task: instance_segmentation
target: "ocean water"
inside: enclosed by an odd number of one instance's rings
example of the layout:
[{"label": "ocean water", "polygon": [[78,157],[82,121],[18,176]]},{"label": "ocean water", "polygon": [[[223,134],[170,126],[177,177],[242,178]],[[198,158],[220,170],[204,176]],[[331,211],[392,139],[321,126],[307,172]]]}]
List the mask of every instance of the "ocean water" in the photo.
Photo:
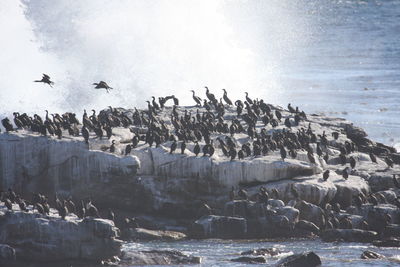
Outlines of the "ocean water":
[{"label": "ocean water", "polygon": [[[300,253],[307,251],[313,251],[320,256],[322,262],[322,266],[347,266],[356,267],[377,266],[388,267],[400,265],[400,254],[398,248],[377,248],[369,244],[353,243],[325,243],[318,240],[307,240],[295,239],[293,240],[274,240],[270,241],[262,240],[245,240],[241,241],[223,240],[186,241],[170,242],[128,243],[124,245],[124,250],[154,250],[152,249],[164,250],[177,249],[189,255],[198,256],[202,256],[202,261],[201,266],[273,266],[281,259],[293,254]],[[272,248],[273,246],[283,252],[275,257],[267,258],[267,264],[247,264],[233,262],[229,260],[239,257],[241,252],[260,248]],[[360,258],[362,251],[370,250],[384,255],[387,259],[379,260],[363,260]]]}]

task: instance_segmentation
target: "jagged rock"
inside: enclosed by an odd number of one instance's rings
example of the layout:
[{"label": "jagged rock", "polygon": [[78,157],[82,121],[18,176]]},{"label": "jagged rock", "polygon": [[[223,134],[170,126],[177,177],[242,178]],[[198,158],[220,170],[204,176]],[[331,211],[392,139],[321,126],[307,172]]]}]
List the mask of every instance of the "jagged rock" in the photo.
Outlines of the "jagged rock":
[{"label": "jagged rock", "polygon": [[313,223],[308,221],[302,220],[301,220],[297,222],[295,226],[295,230],[301,230],[310,232],[318,235],[320,231],[320,228]]},{"label": "jagged rock", "polygon": [[324,211],[319,207],[313,204],[305,202],[306,201],[299,201],[295,206],[299,211],[300,212],[299,219],[309,221],[313,223],[318,227],[320,227],[324,225]]},{"label": "jagged rock", "polygon": [[208,216],[204,216],[194,222],[194,224],[190,227],[189,232],[189,236],[193,238],[225,238],[230,239],[245,238],[247,231],[247,224],[246,219],[242,218],[210,215]]},{"label": "jagged rock", "polygon": [[16,260],[16,254],[15,249],[8,245],[4,244],[0,244],[0,265],[12,261]]},{"label": "jagged rock", "polygon": [[372,241],[377,239],[379,237],[378,236],[377,232],[357,229],[328,229],[330,230],[325,230],[321,232],[321,239],[326,242],[342,241],[349,242],[362,242],[360,243],[368,242],[372,242]]},{"label": "jagged rock", "polygon": [[376,240],[372,242],[374,246],[381,247],[400,247],[400,239],[394,238],[388,238],[390,239],[380,240]]},{"label": "jagged rock", "polygon": [[124,237],[129,240],[134,240],[136,241],[141,240],[145,241],[154,240],[175,241],[185,239],[186,235],[183,233],[172,231],[154,230],[150,230],[142,228],[129,228],[124,231]]},{"label": "jagged rock", "polygon": [[282,207],[280,207],[275,209],[277,215],[281,215],[286,217],[289,221],[289,224],[293,225],[294,224],[299,220],[299,216],[300,212],[298,209],[292,207],[286,206]]},{"label": "jagged rock", "polygon": [[276,265],[276,267],[305,267],[303,266],[312,267],[316,267],[321,265],[322,264],[319,256],[313,252],[306,252],[304,253],[291,255],[279,261]]},{"label": "jagged rock", "polygon": [[5,210],[4,206],[0,206],[0,243],[7,243],[15,249],[18,260],[41,261],[84,260],[89,260],[98,261],[110,258],[114,256],[119,255],[121,247],[122,241],[116,239],[119,231],[110,220],[87,218],[80,220],[76,217],[68,216],[66,221],[52,215],[48,216],[43,216],[37,213],[14,211],[10,212]]},{"label": "jagged rock", "polygon": [[361,259],[382,259],[386,257],[378,253],[371,251],[364,251],[361,255]]},{"label": "jagged rock", "polygon": [[199,264],[201,263],[201,257],[191,256],[187,255],[179,251],[175,250],[162,250],[140,251],[135,251],[131,250],[129,251],[125,251],[122,256],[119,265],[126,266],[133,266],[156,265],[174,265]]},{"label": "jagged rock", "polygon": [[281,252],[279,249],[275,248],[263,248],[259,249],[250,250],[242,252],[241,251],[241,255],[245,255],[262,256],[275,256],[281,253]]},{"label": "jagged rock", "polygon": [[231,260],[231,261],[236,262],[246,263],[250,264],[265,263],[266,263],[266,259],[263,257],[262,256],[254,257],[242,256],[244,257],[240,257],[232,259]]}]

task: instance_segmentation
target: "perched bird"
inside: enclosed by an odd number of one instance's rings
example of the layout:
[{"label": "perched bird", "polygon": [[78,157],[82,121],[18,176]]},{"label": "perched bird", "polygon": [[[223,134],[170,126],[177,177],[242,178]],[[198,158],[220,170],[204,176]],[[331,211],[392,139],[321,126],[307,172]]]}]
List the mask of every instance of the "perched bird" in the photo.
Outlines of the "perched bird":
[{"label": "perched bird", "polygon": [[327,181],[327,180],[329,177],[330,172],[331,171],[327,170],[323,173],[323,180],[326,181]]},{"label": "perched bird", "polygon": [[182,141],[181,146],[181,154],[184,154],[186,147],[186,142],[184,141]]},{"label": "perched bird", "polygon": [[177,142],[176,141],[172,141],[174,142],[171,144],[170,150],[170,154],[171,154],[176,150],[177,146]]},{"label": "perched bird", "polygon": [[385,161],[388,167],[389,168],[393,168],[394,164],[393,160],[388,157],[385,157]]},{"label": "perched bird", "polygon": [[246,190],[242,189],[241,188],[238,192],[238,195],[241,199],[246,200],[248,199],[248,194]]},{"label": "perched bird", "polygon": [[287,156],[287,153],[284,147],[285,146],[281,146],[280,148],[280,152],[282,160],[283,162],[284,160]]},{"label": "perched bird", "polygon": [[43,74],[42,79],[40,80],[36,80],[33,82],[42,82],[48,84],[51,88],[52,86],[54,83],[54,82],[50,80],[50,76],[46,75],[48,74]]},{"label": "perched bird", "polygon": [[110,153],[114,153],[115,151],[115,140],[112,140],[112,143],[110,147]]},{"label": "perched bird", "polygon": [[350,165],[352,169],[354,169],[356,165],[356,159],[355,161],[354,157],[351,156],[349,159]]},{"label": "perched bird", "polygon": [[107,218],[108,219],[112,221],[114,221],[115,217],[114,212],[109,208],[108,207]]},{"label": "perched bird", "polygon": [[349,175],[348,171],[348,167],[347,167],[343,169],[342,172],[342,176],[346,181],[348,179]]},{"label": "perched bird", "polygon": [[400,189],[400,184],[396,177],[396,174],[393,174],[393,183],[395,187]]},{"label": "perched bird", "polygon": [[95,89],[104,89],[108,92],[106,93],[109,93],[109,90],[113,89],[113,88],[109,86],[106,82],[102,81],[98,82],[100,83],[93,83],[93,85],[97,85],[95,87]]},{"label": "perched bird", "polygon": [[195,142],[194,151],[194,152],[197,157],[200,152],[200,146],[197,141]]},{"label": "perched bird", "polygon": [[375,155],[371,152],[369,154],[370,158],[373,163],[377,163],[377,159]]}]

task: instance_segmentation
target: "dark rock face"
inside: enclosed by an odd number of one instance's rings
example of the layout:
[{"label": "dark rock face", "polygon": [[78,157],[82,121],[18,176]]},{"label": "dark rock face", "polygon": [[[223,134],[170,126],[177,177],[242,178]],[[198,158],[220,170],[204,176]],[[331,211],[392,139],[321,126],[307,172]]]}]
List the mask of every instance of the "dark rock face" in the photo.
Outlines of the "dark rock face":
[{"label": "dark rock face", "polygon": [[313,252],[304,252],[306,253],[297,254],[289,256],[279,261],[276,266],[279,267],[314,267],[321,266],[321,261],[318,255],[317,255]]},{"label": "dark rock face", "polygon": [[245,238],[247,231],[247,224],[244,218],[233,217],[219,216],[210,215],[208,216],[204,216],[199,219],[193,223],[189,230],[189,236],[193,238]]},{"label": "dark rock face", "polygon": [[364,251],[361,255],[361,259],[381,259],[386,257],[378,253],[371,251]]},{"label": "dark rock face", "polygon": [[129,266],[160,265],[174,265],[197,264],[201,264],[201,257],[190,256],[186,255],[179,251],[173,250],[153,250],[151,251],[134,251],[124,252],[121,258],[119,265],[125,266]]},{"label": "dark rock face", "polygon": [[99,261],[111,258],[120,254],[122,241],[117,239],[119,231],[110,220],[87,218],[80,220],[75,217],[68,216],[66,220],[63,220],[50,214],[50,216],[43,216],[39,214],[16,211],[11,212],[0,210],[0,243],[6,243],[15,249],[17,260],[38,261],[86,260],[93,261]]},{"label": "dark rock face", "polygon": [[16,259],[16,254],[15,249],[9,246],[10,245],[0,244],[0,266],[4,266],[1,264],[5,264],[8,262],[15,261]]},{"label": "dark rock face", "polygon": [[373,246],[374,245],[378,247],[400,247],[400,239],[392,238],[388,239],[382,240],[377,240],[373,242]]},{"label": "dark rock face", "polygon": [[181,240],[186,238],[186,235],[182,233],[173,231],[154,230],[150,230],[142,228],[131,228],[123,230],[125,240],[130,240],[141,241],[139,240],[148,241],[153,240],[172,241]]},{"label": "dark rock face", "polygon": [[379,237],[378,236],[377,232],[357,229],[328,229],[330,230],[326,230],[321,233],[321,238],[323,241],[330,242],[336,241],[357,242],[372,242],[372,241],[377,239]]},{"label": "dark rock face", "polygon": [[253,264],[262,263],[266,263],[266,259],[264,257],[258,256],[260,257],[256,257],[242,256],[244,257],[240,257],[232,259],[231,260],[231,261],[236,262],[246,263]]}]

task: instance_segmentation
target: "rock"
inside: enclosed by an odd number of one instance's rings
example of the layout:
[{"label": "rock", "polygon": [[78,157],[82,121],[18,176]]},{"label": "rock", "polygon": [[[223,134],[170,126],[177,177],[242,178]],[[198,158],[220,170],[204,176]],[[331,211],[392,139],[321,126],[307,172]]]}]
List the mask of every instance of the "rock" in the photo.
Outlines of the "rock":
[{"label": "rock", "polygon": [[279,261],[276,265],[278,267],[306,267],[304,266],[311,267],[316,267],[321,265],[322,264],[319,256],[317,255],[313,252],[306,252],[304,253],[291,255]]},{"label": "rock", "polygon": [[189,236],[193,238],[221,238],[232,239],[245,238],[247,231],[247,224],[246,219],[237,217],[231,217],[210,215],[208,216],[204,216],[194,222],[194,224],[190,227],[189,232]]},{"label": "rock", "polygon": [[373,243],[374,246],[381,247],[400,247],[400,239],[394,238],[388,238],[390,239],[380,240],[375,240]]},{"label": "rock", "polygon": [[378,236],[377,232],[357,229],[329,229],[321,232],[321,239],[326,242],[342,241],[349,242],[359,242],[363,243],[367,242],[367,243],[377,239],[379,237]]},{"label": "rock", "polygon": [[305,220],[313,223],[318,227],[320,227],[324,225],[324,220],[325,222],[324,216],[324,212],[320,207],[310,203],[308,203],[304,201],[299,201],[295,206],[299,211],[300,212],[299,219],[301,220]]},{"label": "rock", "polygon": [[282,207],[280,207],[275,209],[277,215],[281,215],[286,217],[289,221],[289,224],[293,225],[294,224],[299,220],[299,216],[300,212],[298,209],[292,207],[286,206]]},{"label": "rock", "polygon": [[260,248],[262,249],[257,249],[245,251],[241,253],[241,255],[245,255],[262,256],[275,256],[281,253],[281,252],[279,249],[275,248]]},{"label": "rock", "polygon": [[128,240],[141,241],[157,240],[170,241],[174,241],[181,240],[186,238],[186,235],[183,233],[172,231],[154,230],[150,230],[142,228],[129,228],[124,235]]},{"label": "rock", "polygon": [[308,221],[302,220],[301,220],[295,224],[295,230],[303,230],[311,232],[317,235],[319,234],[320,230],[320,228],[313,223]]},{"label": "rock", "polygon": [[265,258],[261,256],[257,257],[253,257],[243,256],[244,257],[240,257],[232,259],[231,260],[231,261],[236,262],[246,263],[250,264],[265,263],[266,263],[266,259]]},{"label": "rock", "polygon": [[15,249],[11,247],[8,245],[4,244],[0,244],[0,265],[4,264],[8,262],[16,260],[16,253]]},{"label": "rock", "polygon": [[4,206],[0,206],[0,243],[6,243],[16,249],[17,260],[40,261],[84,260],[97,261],[105,260],[120,254],[122,241],[116,239],[120,231],[114,225],[112,221],[100,219],[88,218],[81,220],[74,216],[67,216],[65,221],[53,215],[55,211],[51,210],[50,216],[43,216],[37,213],[30,213],[18,211],[9,212],[5,210]]},{"label": "rock", "polygon": [[120,265],[125,266],[133,266],[156,265],[174,265],[199,264],[201,263],[201,258],[194,256],[189,256],[179,251],[173,250],[161,250],[141,251],[137,251],[129,250],[131,251],[126,251],[122,254]]},{"label": "rock", "polygon": [[371,251],[364,251],[361,255],[361,259],[382,259],[386,257],[378,253]]},{"label": "rock", "polygon": [[383,236],[386,237],[400,237],[400,225],[398,224],[391,224],[386,226],[383,232]]}]

